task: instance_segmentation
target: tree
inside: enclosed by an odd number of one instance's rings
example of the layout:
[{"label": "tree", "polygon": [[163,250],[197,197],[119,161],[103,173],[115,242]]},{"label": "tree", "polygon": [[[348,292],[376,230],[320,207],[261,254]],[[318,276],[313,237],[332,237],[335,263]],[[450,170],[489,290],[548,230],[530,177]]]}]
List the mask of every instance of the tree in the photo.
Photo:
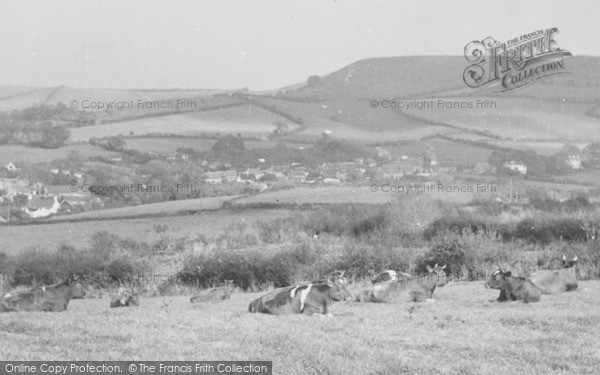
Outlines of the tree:
[{"label": "tree", "polygon": [[310,76],[307,80],[307,83],[309,87],[315,86],[314,85],[318,82],[319,82],[321,78],[317,75],[312,75],[314,76]]},{"label": "tree", "polygon": [[600,168],[600,142],[593,142],[584,148],[582,152],[582,161],[587,166],[591,168]]},{"label": "tree", "polygon": [[244,143],[241,139],[233,137],[232,135],[228,135],[227,137],[219,139],[213,146],[211,149],[211,156],[216,159],[220,159],[222,161],[228,161],[230,162],[236,159],[246,151]]}]

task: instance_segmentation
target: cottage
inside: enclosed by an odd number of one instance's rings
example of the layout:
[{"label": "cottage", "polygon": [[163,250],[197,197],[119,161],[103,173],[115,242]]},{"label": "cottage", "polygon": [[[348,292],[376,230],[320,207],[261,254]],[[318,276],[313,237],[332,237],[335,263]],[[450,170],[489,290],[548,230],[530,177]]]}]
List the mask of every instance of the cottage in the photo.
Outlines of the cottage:
[{"label": "cottage", "polygon": [[222,178],[223,182],[232,183],[236,181],[238,177],[238,174],[236,170],[228,170],[220,173],[220,174]]},{"label": "cottage", "polygon": [[203,175],[205,183],[210,184],[221,184],[222,182],[222,178],[218,173],[210,172]]},{"label": "cottage", "polygon": [[524,175],[525,174],[527,173],[527,166],[524,164],[513,160],[507,163],[502,164],[506,168]]},{"label": "cottage", "polygon": [[52,197],[48,197],[34,196],[30,201],[27,207],[22,210],[31,217],[29,218],[37,218],[46,217],[58,213],[60,208],[60,204],[57,196]]}]

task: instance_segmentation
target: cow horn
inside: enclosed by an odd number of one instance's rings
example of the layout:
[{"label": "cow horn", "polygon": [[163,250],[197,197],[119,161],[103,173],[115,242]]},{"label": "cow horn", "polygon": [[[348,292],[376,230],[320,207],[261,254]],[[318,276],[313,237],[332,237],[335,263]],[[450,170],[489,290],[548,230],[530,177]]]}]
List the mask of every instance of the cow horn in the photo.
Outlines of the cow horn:
[{"label": "cow horn", "polygon": [[578,261],[576,260],[578,259],[576,255],[573,259],[573,261]]},{"label": "cow horn", "polygon": [[567,260],[565,254],[563,254],[563,260],[566,261]]},{"label": "cow horn", "polygon": [[344,269],[342,272],[341,270],[340,277],[344,277],[345,271]]},{"label": "cow horn", "polygon": [[437,262],[434,266],[434,268],[438,266],[438,264]]},{"label": "cow horn", "polygon": [[445,265],[441,267],[441,269],[445,269],[447,265],[446,263]]}]

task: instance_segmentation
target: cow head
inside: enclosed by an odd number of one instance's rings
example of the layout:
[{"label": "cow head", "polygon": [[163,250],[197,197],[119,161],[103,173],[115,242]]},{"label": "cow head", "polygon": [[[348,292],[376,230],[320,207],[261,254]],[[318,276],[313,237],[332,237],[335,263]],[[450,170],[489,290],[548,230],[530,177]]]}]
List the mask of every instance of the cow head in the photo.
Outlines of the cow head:
[{"label": "cow head", "polygon": [[577,262],[577,256],[570,260],[569,261],[563,253],[563,257],[562,262],[563,268],[568,268],[575,267]]},{"label": "cow head", "polygon": [[82,278],[80,278],[78,274],[73,274],[65,280],[64,284],[70,287],[71,294],[71,298],[85,298],[89,293],[83,282]]},{"label": "cow head", "polygon": [[344,271],[335,271],[331,276],[327,282],[327,284],[330,288],[330,296],[332,300],[340,301],[350,299],[351,295],[347,288],[348,284],[347,280],[344,276]]},{"label": "cow head", "polygon": [[499,268],[497,268],[485,284],[483,285],[487,288],[496,289],[502,289],[504,280],[510,276],[511,276],[511,272],[509,271],[507,272]]},{"label": "cow head", "polygon": [[438,266],[437,262],[433,268],[428,265],[427,264],[426,268],[430,275],[428,276],[437,276],[438,279],[436,285],[438,286],[442,286],[447,285],[449,281],[445,272],[446,265],[442,266]]}]

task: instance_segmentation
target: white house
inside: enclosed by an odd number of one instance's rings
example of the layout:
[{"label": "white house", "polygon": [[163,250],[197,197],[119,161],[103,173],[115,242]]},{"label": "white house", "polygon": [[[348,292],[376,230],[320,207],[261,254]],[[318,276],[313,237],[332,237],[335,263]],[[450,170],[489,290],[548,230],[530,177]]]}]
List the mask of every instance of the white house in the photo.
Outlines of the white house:
[{"label": "white house", "polygon": [[54,196],[52,200],[48,199],[41,198],[35,197],[30,201],[29,207],[24,208],[23,211],[31,217],[29,218],[35,218],[46,217],[52,214],[56,214],[60,208],[60,204],[58,201],[58,197]]},{"label": "white house", "polygon": [[504,167],[517,172],[523,175],[527,173],[527,167],[526,165],[513,160],[507,163],[503,164]]}]

